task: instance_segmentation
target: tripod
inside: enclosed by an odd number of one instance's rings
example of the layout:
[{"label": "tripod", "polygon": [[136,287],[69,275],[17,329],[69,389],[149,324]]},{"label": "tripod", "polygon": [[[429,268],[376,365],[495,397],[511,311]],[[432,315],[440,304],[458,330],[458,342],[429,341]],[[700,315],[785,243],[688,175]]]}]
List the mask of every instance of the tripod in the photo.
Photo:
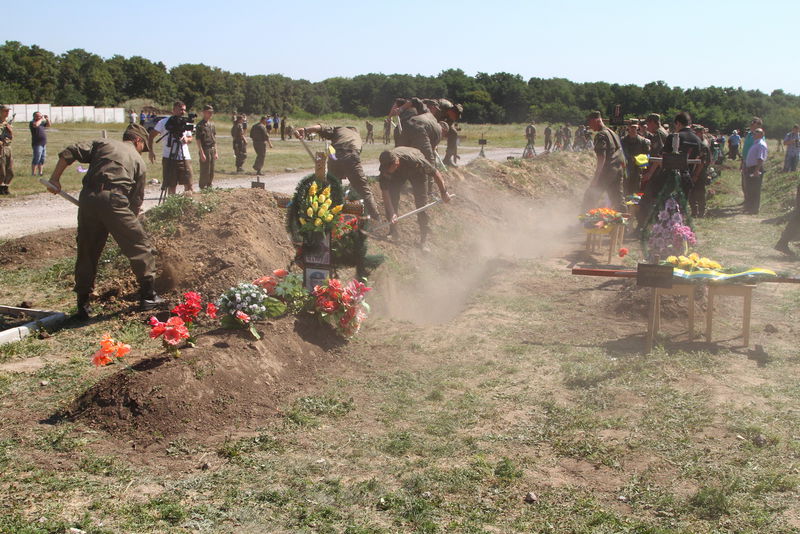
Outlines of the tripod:
[{"label": "tripod", "polygon": [[[174,132],[169,130],[157,140],[156,143],[160,142],[165,137],[167,137],[167,145],[169,148],[169,155],[167,159],[170,162],[184,159],[182,144],[182,135],[178,136],[177,132]],[[161,205],[168,195],[168,191],[170,184],[168,184],[166,179],[162,180],[162,185],[158,203],[158,205]],[[175,180],[174,188],[177,188],[177,176],[169,176],[170,180]],[[169,120],[166,126],[169,127]]]},{"label": "tripod", "polygon": [[529,140],[523,152],[522,158],[525,159],[531,159],[535,157],[536,155],[536,151],[533,142]]}]

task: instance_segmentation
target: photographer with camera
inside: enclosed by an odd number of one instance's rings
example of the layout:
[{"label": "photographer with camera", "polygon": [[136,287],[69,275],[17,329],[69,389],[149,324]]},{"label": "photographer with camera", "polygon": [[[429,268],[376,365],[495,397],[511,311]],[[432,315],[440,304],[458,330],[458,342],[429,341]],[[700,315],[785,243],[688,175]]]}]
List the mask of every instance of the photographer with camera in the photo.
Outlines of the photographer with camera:
[{"label": "photographer with camera", "polygon": [[[160,120],[149,134],[149,142],[153,147],[155,138],[160,135],[159,140],[164,140],[162,155],[162,190],[166,190],[168,195],[172,195],[176,193],[177,184],[184,185],[184,192],[193,193],[191,158],[189,147],[193,138],[194,125],[192,122],[196,114],[186,114],[186,105],[180,101],[176,101],[173,106],[172,116]],[[150,162],[154,162],[156,157],[152,150],[149,155]]]},{"label": "photographer with camera", "polygon": [[32,151],[31,176],[35,176],[38,170],[38,176],[43,176],[43,169],[46,153],[46,146],[47,140],[46,129],[51,126],[48,116],[36,111],[33,116],[33,120],[29,124],[31,135]]}]

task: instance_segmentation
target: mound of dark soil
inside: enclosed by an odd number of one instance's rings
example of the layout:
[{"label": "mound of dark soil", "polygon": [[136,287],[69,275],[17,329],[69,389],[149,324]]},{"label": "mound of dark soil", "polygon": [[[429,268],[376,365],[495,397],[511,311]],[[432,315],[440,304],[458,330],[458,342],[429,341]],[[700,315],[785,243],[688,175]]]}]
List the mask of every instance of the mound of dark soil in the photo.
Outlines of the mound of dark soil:
[{"label": "mound of dark soil", "polygon": [[278,407],[286,398],[312,380],[336,356],[330,352],[341,343],[328,328],[321,328],[312,317],[306,316],[297,320],[291,317],[273,321],[259,327],[263,337],[258,342],[240,331],[217,331],[200,336],[196,348],[183,350],[178,359],[164,354],[139,361],[129,369],[123,368],[100,381],[75,400],[63,416],[118,434],[133,435],[145,443],[177,435],[211,436],[234,427],[242,428],[253,422],[263,421],[277,413]]},{"label": "mound of dark soil", "polygon": [[153,237],[159,253],[159,267],[161,271],[157,284],[160,291],[176,290],[181,291],[194,290],[214,298],[226,289],[241,282],[248,282],[270,273],[275,269],[287,267],[294,256],[294,250],[285,230],[285,210],[277,206],[270,192],[254,189],[241,189],[219,193],[222,199],[212,212],[192,215],[178,222],[170,236]]},{"label": "mound of dark soil", "polygon": [[4,268],[12,268],[16,267],[35,268],[62,258],[75,254],[76,244],[76,229],[64,229],[21,237],[0,243],[0,265]]}]

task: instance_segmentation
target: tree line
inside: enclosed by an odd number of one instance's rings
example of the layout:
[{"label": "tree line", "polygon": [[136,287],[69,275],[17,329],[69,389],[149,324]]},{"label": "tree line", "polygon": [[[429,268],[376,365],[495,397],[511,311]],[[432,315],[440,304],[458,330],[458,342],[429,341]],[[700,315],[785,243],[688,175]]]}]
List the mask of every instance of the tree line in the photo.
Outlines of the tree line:
[{"label": "tree line", "polygon": [[471,123],[511,123],[528,121],[578,124],[583,122],[587,112],[596,108],[607,114],[619,103],[627,117],[642,117],[653,111],[669,117],[683,110],[690,112],[697,121],[711,128],[727,132],[744,127],[753,115],[762,117],[768,134],[773,137],[784,133],[800,120],[800,97],[778,89],[767,95],[761,91],[730,87],[682,88],[655,81],[642,86],[601,82],[578,83],[562,78],[531,78],[526,81],[520,75],[505,73],[468,75],[459,69],[447,69],[436,76],[368,74],[348,78],[336,77],[317,82],[278,75],[246,75],[200,64],[184,64],[168,69],[163,63],[136,56],[128,58],[118,55],[106,59],[79,48],[57,55],[38,46],[27,46],[15,41],[6,41],[0,48],[0,103],[30,103],[45,102],[61,105],[117,106],[133,99],[147,99],[167,107],[175,99],[183,100],[190,109],[211,103],[219,111],[230,112],[295,114],[301,112],[317,115],[343,113],[364,117],[385,115],[396,96],[445,97],[464,106],[463,121]]}]

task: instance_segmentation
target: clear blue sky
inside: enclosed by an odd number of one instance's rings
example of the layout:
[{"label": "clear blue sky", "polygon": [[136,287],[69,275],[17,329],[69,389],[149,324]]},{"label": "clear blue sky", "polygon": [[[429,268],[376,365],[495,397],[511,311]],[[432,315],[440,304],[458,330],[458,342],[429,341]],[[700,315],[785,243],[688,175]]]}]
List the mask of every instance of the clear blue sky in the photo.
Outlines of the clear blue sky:
[{"label": "clear blue sky", "polygon": [[17,40],[59,53],[79,47],[106,57],[140,55],[172,66],[182,63],[201,63],[247,74],[278,74],[317,81],[334,76],[351,76],[372,72],[434,75],[447,68],[460,68],[470,75],[480,72],[509,72],[528,77],[563,77],[577,82],[596,81],[643,84],[657,79],[680,87],[730,86],[800,94],[800,75],[796,69],[800,46],[800,2],[677,0],[673,1],[555,0],[542,1],[476,0],[326,1],[309,0],[215,1],[144,0],[139,2],[41,0],[37,2],[10,1],[4,8],[2,40]]}]

